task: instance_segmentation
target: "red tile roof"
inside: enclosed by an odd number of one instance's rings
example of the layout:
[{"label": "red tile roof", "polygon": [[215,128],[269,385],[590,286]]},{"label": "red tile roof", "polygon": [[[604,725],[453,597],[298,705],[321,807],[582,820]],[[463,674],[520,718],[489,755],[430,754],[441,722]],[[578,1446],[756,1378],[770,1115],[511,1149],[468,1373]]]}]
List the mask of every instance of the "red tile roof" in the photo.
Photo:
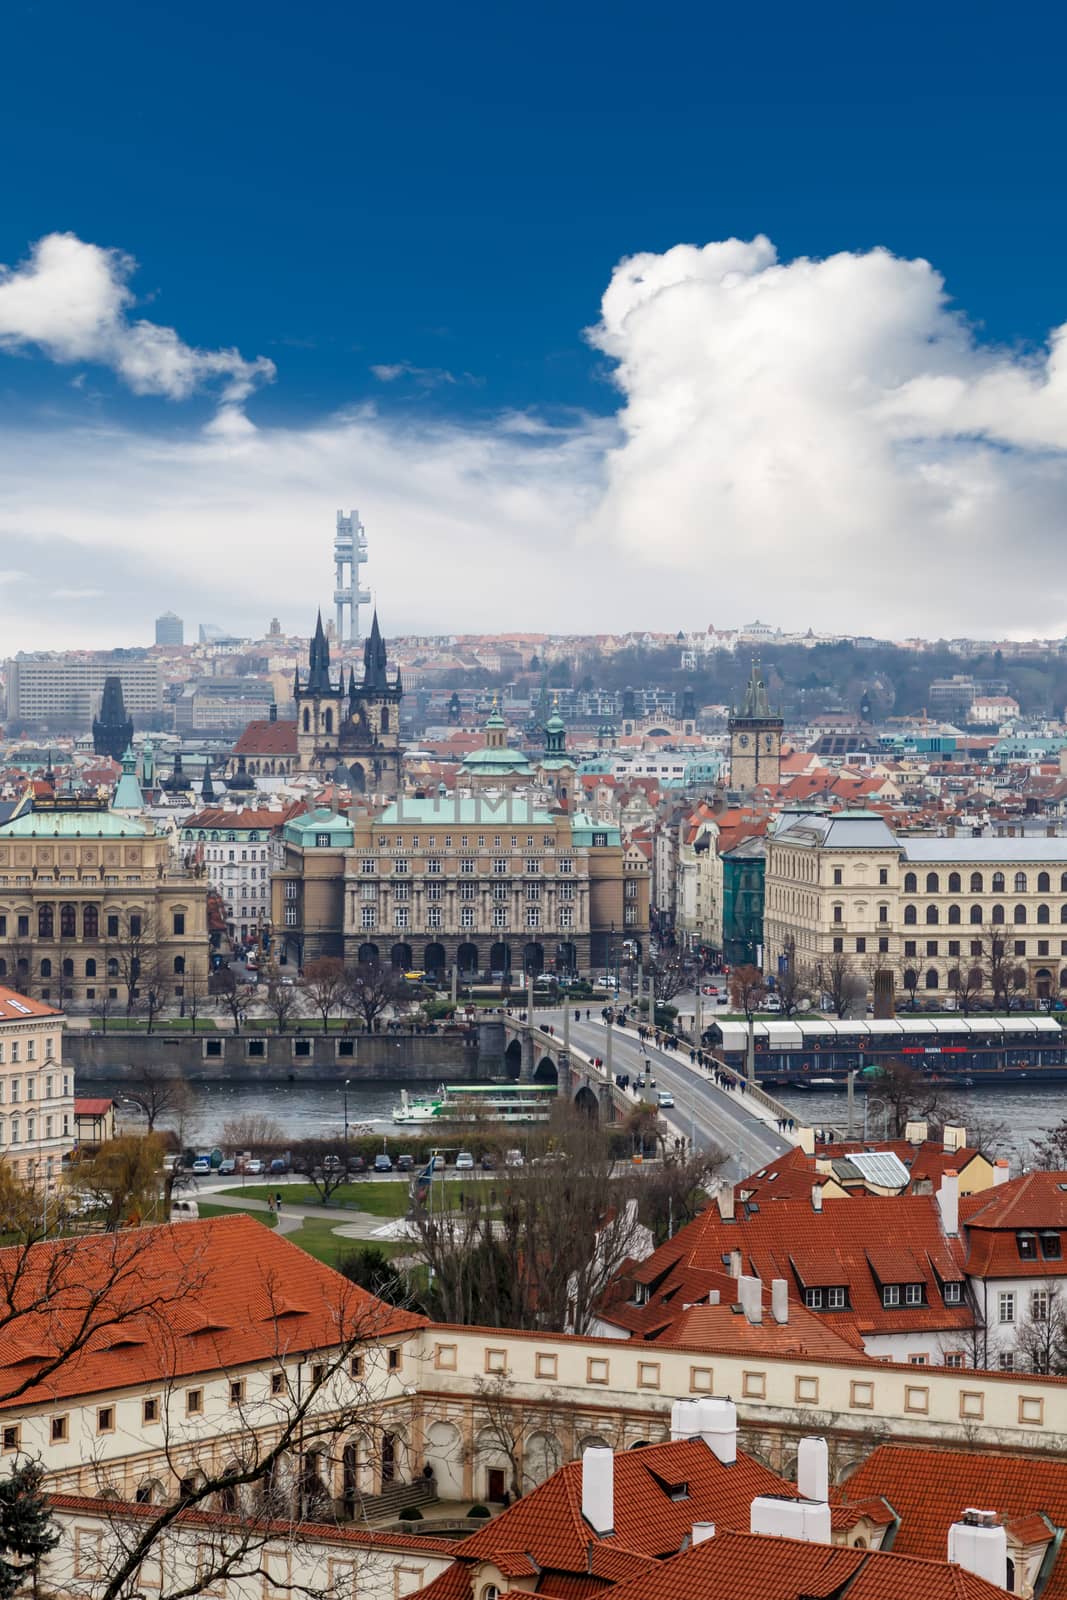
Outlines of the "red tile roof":
[{"label": "red tile roof", "polygon": [[[721,1272],[733,1250],[741,1251],[743,1272],[760,1277],[766,1286],[776,1277],[788,1281],[791,1304],[802,1303],[804,1287],[848,1286],[849,1306],[845,1310],[819,1312],[819,1323],[841,1333],[852,1326],[863,1334],[937,1330],[971,1326],[973,1313],[965,1306],[945,1306],[938,1279],[960,1281],[963,1276],[963,1242],[945,1237],[934,1196],[873,1197],[857,1194],[844,1201],[828,1202],[816,1213],[809,1199],[783,1200],[749,1215],[739,1206],[734,1220],[724,1220],[712,1205],[630,1273],[632,1281],[660,1294],[667,1292],[678,1270],[697,1268]],[[922,1282],[925,1286],[925,1305],[883,1308],[881,1290],[884,1283]]]},{"label": "red tile roof", "polygon": [[[967,1272],[976,1278],[1041,1277],[1059,1278],[1067,1272],[1067,1172],[1033,1171],[999,1186],[960,1199],[960,1215],[965,1227]],[[1057,1246],[1051,1254],[1043,1243],[1030,1258],[1020,1255],[1018,1233],[1022,1231],[1057,1235]]]},{"label": "red tile roof", "polygon": [[[0,1359],[0,1406],[15,1392],[21,1405],[139,1385],[165,1374],[176,1377],[274,1359],[282,1346],[292,1353],[336,1347],[341,1337],[365,1333],[368,1340],[419,1327],[425,1320],[379,1301],[251,1217],[237,1215],[172,1226],[168,1225],[0,1250],[0,1296],[5,1301],[6,1327]],[[42,1372],[55,1356],[70,1349],[52,1374],[24,1388],[27,1378]]]},{"label": "red tile roof", "polygon": [[106,1116],[111,1110],[114,1103],[111,1098],[77,1098],[74,1102],[74,1113],[76,1118],[85,1117],[85,1118]]},{"label": "red tile roof", "polygon": [[[996,1512],[1012,1536],[1023,1542],[1039,1542],[1051,1536],[1044,1517],[1058,1529],[1067,1528],[1067,1459],[1047,1454],[1038,1458],[1002,1455],[989,1450],[973,1451],[927,1450],[885,1444],[875,1448],[847,1482],[849,1497],[873,1492],[886,1498],[900,1520],[892,1548],[910,1556],[931,1557],[945,1553],[949,1527],[967,1507],[976,1506]],[[1067,1595],[1067,1553],[1060,1548],[1043,1592],[1043,1600],[1064,1600]]]},{"label": "red tile roof", "polygon": [[902,1555],[725,1531],[612,1591],[611,1600],[835,1600],[846,1595],[848,1600],[1004,1600],[1004,1591],[943,1560],[915,1560]]},{"label": "red tile roof", "polygon": [[294,720],[256,720],[248,724],[233,747],[233,753],[237,755],[276,756],[297,756],[297,726]]},{"label": "red tile roof", "polygon": [[43,1002],[29,997],[7,987],[0,986],[0,1021],[22,1021],[34,1018],[61,1017],[61,1013]]}]

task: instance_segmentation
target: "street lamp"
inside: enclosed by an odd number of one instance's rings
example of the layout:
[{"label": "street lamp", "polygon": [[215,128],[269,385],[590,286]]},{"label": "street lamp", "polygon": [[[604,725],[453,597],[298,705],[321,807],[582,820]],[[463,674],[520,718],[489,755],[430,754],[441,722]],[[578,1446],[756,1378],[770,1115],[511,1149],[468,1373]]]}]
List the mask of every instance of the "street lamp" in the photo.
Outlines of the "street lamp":
[{"label": "street lamp", "polygon": [[350,1081],[347,1077],[344,1081],[343,1091],[344,1101],[344,1137],[346,1160],[347,1166],[347,1159],[349,1135],[348,1106],[348,1092]]}]

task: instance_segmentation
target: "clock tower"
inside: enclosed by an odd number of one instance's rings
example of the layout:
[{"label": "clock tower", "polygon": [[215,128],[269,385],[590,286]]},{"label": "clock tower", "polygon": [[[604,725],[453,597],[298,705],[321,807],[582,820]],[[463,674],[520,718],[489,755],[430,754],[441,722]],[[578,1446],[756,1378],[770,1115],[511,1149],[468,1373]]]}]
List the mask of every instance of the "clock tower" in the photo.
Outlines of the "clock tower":
[{"label": "clock tower", "polygon": [[784,720],[771,711],[759,663],[754,661],[742,705],[729,719],[730,757],[730,788],[746,793],[761,785],[777,785],[780,781],[781,746]]}]

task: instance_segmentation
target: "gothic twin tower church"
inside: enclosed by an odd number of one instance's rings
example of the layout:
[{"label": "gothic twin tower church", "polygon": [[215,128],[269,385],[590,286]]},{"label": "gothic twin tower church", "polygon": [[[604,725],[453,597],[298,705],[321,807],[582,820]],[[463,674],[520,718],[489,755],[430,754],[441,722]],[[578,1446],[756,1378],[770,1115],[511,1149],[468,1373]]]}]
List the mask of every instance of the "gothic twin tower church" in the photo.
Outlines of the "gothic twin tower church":
[{"label": "gothic twin tower church", "polygon": [[351,668],[346,686],[342,667],[335,683],[331,673],[329,645],[320,613],[310,647],[308,671],[302,682],[298,668],[293,686],[297,713],[297,748],[300,769],[321,771],[358,793],[396,794],[400,786],[401,748],[399,738],[400,704],[403,692],[399,668],[391,679],[387,672],[387,654],[375,612],[364,647],[363,677],[358,683]]}]

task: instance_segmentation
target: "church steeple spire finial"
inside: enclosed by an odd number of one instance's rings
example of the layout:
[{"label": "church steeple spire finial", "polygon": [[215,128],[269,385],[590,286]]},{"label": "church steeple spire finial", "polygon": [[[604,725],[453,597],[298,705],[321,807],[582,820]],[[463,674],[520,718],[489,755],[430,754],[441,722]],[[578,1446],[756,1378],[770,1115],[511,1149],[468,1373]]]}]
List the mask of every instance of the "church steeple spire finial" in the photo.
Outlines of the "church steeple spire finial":
[{"label": "church steeple spire finial", "polygon": [[326,694],[331,692],[329,643],[324,630],[320,609],[317,616],[316,628],[311,643],[309,653],[309,670],[305,689],[310,694]]}]

